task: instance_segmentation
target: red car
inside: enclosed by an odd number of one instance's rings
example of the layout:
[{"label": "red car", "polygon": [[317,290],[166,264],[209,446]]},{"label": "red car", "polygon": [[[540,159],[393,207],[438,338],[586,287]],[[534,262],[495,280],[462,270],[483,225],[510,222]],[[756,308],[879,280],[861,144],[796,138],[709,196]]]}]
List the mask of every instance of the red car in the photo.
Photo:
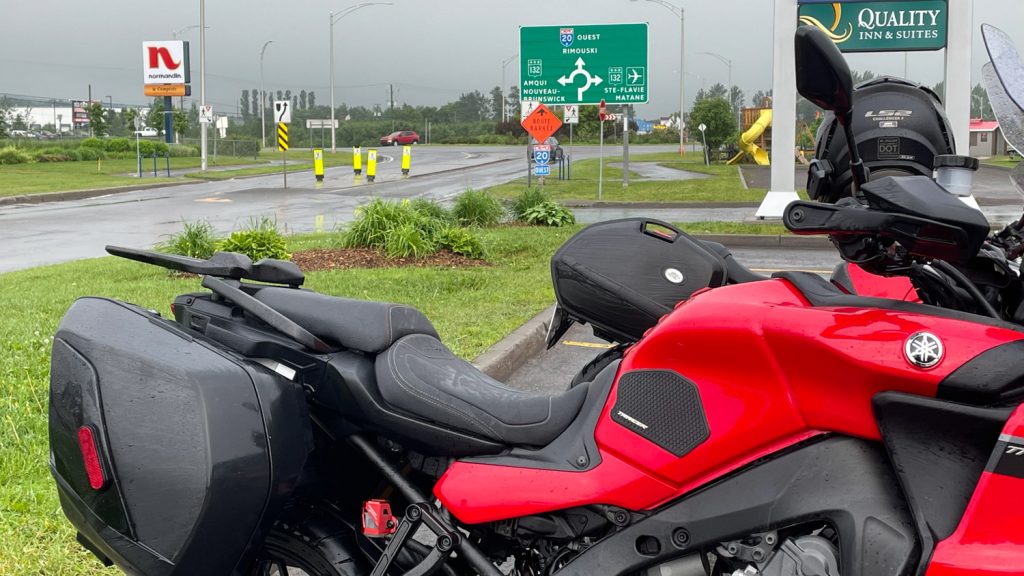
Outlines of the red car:
[{"label": "red car", "polygon": [[380,138],[380,146],[416,145],[420,139],[419,135],[414,131],[397,131]]}]

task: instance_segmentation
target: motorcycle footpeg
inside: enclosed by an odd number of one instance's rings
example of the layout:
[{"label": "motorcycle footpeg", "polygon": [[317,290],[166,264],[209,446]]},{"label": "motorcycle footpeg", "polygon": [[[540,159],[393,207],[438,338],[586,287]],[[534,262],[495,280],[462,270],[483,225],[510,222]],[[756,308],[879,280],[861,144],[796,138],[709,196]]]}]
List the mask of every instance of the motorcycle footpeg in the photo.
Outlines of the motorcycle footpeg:
[{"label": "motorcycle footpeg", "polygon": [[426,525],[434,535],[436,539],[431,551],[414,567],[403,573],[403,576],[427,576],[436,572],[450,555],[458,547],[461,535],[456,531],[450,530],[436,517],[427,505],[419,503],[408,506],[405,515],[399,523],[381,557],[375,566],[371,576],[385,576],[408,541],[414,535],[421,524]]}]

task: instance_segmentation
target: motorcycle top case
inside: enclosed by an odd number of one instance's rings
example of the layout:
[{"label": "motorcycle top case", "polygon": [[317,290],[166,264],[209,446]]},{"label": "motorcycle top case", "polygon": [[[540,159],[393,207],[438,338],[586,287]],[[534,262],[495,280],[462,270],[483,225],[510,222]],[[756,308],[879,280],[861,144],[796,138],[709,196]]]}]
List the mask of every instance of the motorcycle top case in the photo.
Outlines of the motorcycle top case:
[{"label": "motorcycle top case", "polygon": [[275,510],[297,480],[312,441],[302,389],[266,369],[189,334],[174,323],[135,306],[102,298],[82,298],[75,302],[63,318],[54,339],[51,366],[49,422],[50,464],[64,512],[79,532],[79,541],[102,559],[113,562],[129,575],[234,574],[244,571]]},{"label": "motorcycle top case", "polygon": [[593,224],[576,234],[556,252],[551,261],[552,278],[558,304],[572,319],[591,324],[596,335],[623,343],[636,341],[664,315],[699,289],[724,285],[726,278],[726,266],[722,257],[706,248],[697,240],[669,224],[645,218],[630,218]]}]

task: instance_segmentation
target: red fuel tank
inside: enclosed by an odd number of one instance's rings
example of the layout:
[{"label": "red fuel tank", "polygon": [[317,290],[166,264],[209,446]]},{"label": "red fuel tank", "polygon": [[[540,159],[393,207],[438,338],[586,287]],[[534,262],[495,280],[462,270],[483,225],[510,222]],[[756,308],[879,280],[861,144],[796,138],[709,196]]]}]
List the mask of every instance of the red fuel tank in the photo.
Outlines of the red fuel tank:
[{"label": "red fuel tank", "polygon": [[[939,309],[904,302],[850,297],[824,302],[804,293],[792,280],[776,279],[723,287],[700,292],[667,315],[626,353],[594,433],[602,462],[587,471],[552,470],[487,464],[485,457],[453,464],[435,487],[435,495],[463,522],[478,523],[592,504],[616,505],[632,510],[647,510],[676,498],[753,461],[814,436],[830,432],[870,439],[879,439],[870,399],[883,390],[934,397],[940,381],[961,365],[990,348],[1024,337],[1024,333],[1000,326],[972,321],[970,315],[931,315]],[[926,369],[913,364],[907,355],[908,340],[923,331],[939,337],[942,359]]]}]

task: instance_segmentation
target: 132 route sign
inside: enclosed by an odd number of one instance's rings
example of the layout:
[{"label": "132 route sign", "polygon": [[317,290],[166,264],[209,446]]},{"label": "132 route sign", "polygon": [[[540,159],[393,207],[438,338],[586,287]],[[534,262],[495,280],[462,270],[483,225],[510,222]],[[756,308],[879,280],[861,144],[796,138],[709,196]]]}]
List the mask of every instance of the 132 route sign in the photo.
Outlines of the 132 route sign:
[{"label": "132 route sign", "polygon": [[543,143],[557,131],[562,126],[562,122],[545,104],[539,104],[521,124],[528,133],[539,143]]},{"label": "132 route sign", "polygon": [[646,23],[630,24],[520,27],[521,76],[520,91],[522,100],[535,100],[547,104],[597,104],[602,98],[612,103],[648,103],[648,27]]}]

